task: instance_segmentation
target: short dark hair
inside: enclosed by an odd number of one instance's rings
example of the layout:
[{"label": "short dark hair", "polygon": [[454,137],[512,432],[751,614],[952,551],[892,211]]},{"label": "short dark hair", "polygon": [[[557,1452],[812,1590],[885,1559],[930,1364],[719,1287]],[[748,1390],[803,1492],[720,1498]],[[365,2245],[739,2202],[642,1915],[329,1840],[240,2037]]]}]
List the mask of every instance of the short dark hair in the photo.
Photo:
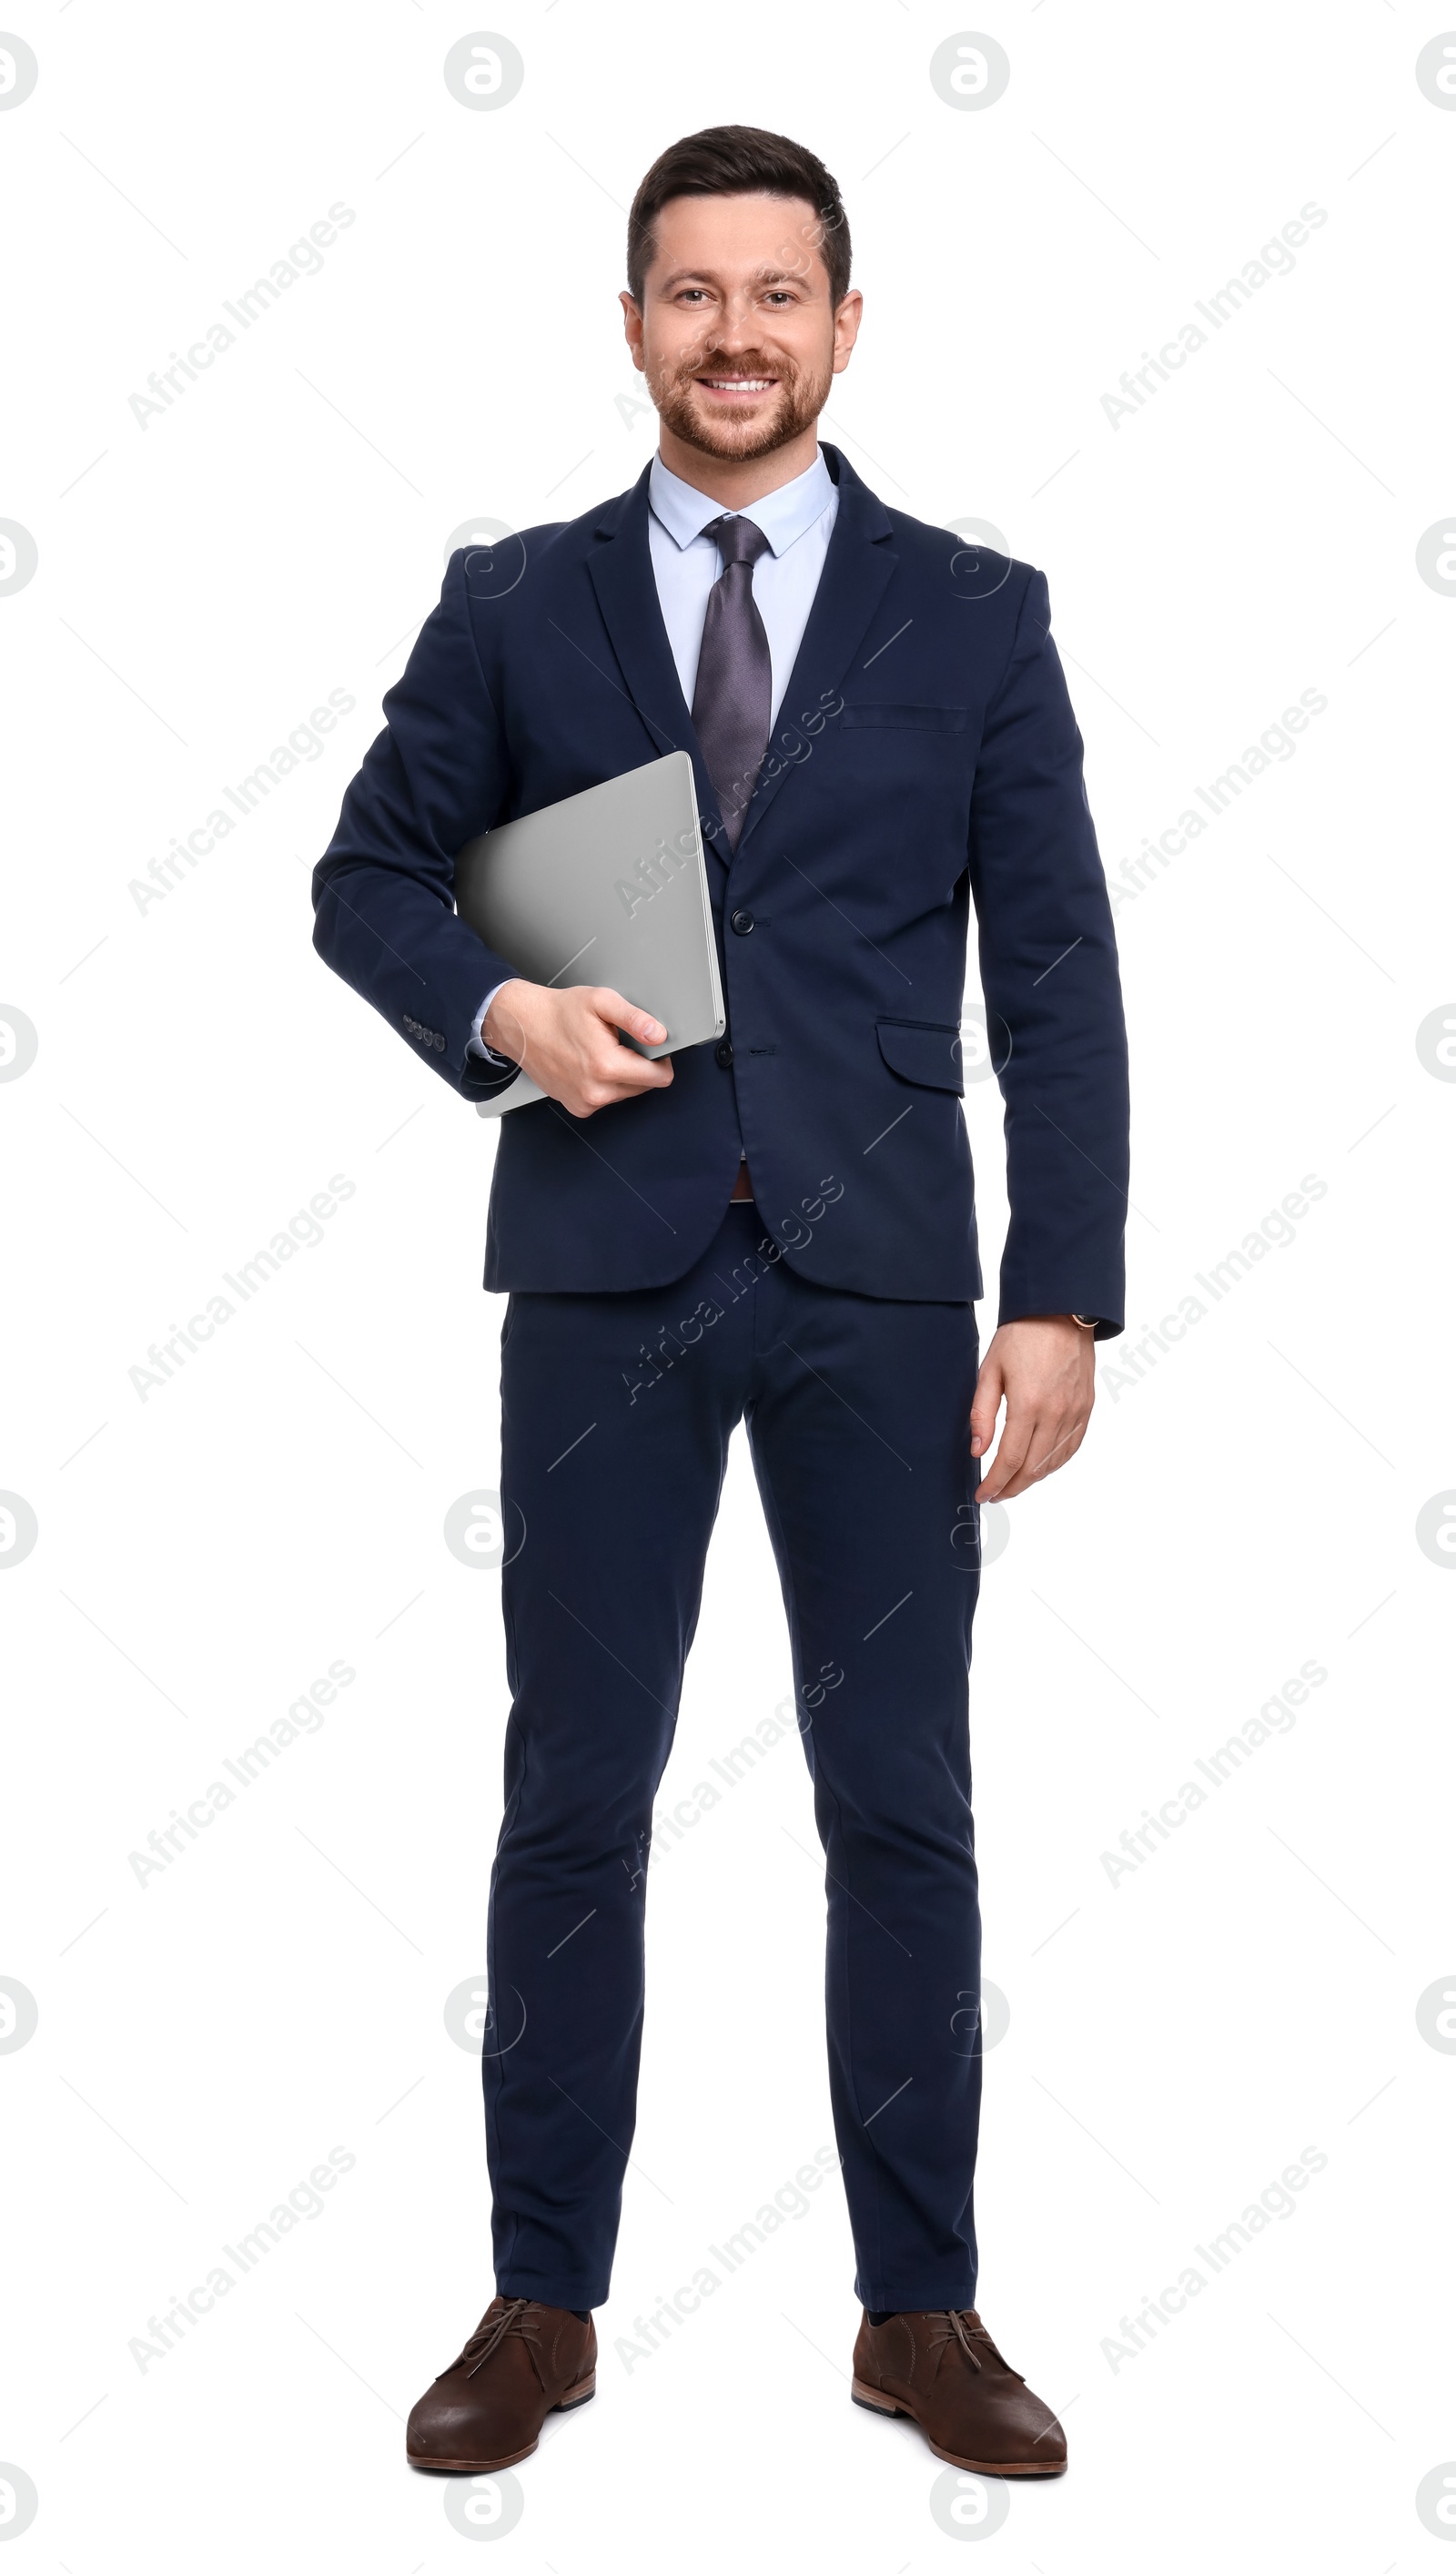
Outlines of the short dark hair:
[{"label": "short dark hair", "polygon": [[836,182],[815,155],[786,137],[749,126],[728,125],[710,128],[683,139],[661,154],[639,186],[629,217],[627,266],[629,291],[641,305],[644,280],[656,252],[655,223],[665,203],[682,196],[728,196],[755,193],[807,201],[817,220],[806,246],[818,251],[827,271],[831,306],[836,307],[848,289],[850,270],[850,233]]}]

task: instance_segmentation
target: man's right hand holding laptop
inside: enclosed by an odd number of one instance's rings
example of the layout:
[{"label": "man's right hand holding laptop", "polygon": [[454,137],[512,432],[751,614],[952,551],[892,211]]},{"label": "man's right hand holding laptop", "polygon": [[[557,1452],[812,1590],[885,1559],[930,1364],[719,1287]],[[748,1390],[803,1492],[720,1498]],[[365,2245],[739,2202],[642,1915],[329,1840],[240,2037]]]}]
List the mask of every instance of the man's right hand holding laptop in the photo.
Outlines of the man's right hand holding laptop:
[{"label": "man's right hand holding laptop", "polygon": [[609,987],[582,985],[556,989],[519,978],[502,984],[493,996],[481,1028],[483,1044],[520,1065],[531,1080],[575,1117],[584,1118],[641,1092],[668,1087],[674,1078],[671,1057],[651,1060],[619,1042],[618,1029],[646,1046],[665,1042],[668,1030],[656,1019]]}]

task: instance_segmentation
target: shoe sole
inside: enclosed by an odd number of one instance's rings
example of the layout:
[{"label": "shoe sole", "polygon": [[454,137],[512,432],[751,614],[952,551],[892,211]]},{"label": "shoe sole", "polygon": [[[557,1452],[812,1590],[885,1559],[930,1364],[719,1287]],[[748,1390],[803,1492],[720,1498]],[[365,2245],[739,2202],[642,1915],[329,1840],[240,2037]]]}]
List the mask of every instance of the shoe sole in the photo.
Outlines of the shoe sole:
[{"label": "shoe sole", "polygon": [[[417,2468],[442,2472],[479,2474],[501,2471],[513,2466],[533,2454],[539,2446],[539,2435],[526,2446],[506,2455],[492,2458],[451,2458],[419,2453],[407,2449],[407,2462]],[[577,2408],[596,2395],[595,2369],[591,2375],[569,2391],[551,2410],[565,2412]]]},{"label": "shoe sole", "polygon": [[851,2400],[862,2407],[882,2415],[906,2418],[915,2422],[934,2454],[948,2464],[969,2471],[1000,2477],[1045,2477],[1065,2473],[1066,2461],[990,2461],[962,2456],[943,2448],[921,2424],[911,2410],[856,2378],[851,2380]]}]

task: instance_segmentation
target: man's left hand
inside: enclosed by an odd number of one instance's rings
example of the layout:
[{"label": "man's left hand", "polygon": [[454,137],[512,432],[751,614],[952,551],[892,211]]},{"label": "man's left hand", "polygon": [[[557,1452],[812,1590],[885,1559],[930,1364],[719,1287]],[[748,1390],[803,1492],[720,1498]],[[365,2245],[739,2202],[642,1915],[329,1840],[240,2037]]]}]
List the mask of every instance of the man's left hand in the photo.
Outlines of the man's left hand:
[{"label": "man's left hand", "polygon": [[972,1457],[984,1457],[994,1435],[998,1412],[1004,1401],[1005,1414],[995,1455],[986,1461],[975,1497],[978,1503],[1013,1499],[1065,1463],[1081,1444],[1094,1399],[1093,1334],[1066,1315],[1020,1319],[997,1328],[980,1368],[970,1416]]}]

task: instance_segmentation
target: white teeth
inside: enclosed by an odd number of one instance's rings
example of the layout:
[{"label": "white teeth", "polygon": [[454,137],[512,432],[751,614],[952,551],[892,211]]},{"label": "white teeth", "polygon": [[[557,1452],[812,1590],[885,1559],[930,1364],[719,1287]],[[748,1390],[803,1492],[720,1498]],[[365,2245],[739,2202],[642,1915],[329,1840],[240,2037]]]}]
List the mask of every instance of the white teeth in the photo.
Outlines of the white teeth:
[{"label": "white teeth", "polygon": [[768,390],[773,380],[765,379],[728,379],[725,380],[704,380],[713,390],[739,390],[750,392]]}]

